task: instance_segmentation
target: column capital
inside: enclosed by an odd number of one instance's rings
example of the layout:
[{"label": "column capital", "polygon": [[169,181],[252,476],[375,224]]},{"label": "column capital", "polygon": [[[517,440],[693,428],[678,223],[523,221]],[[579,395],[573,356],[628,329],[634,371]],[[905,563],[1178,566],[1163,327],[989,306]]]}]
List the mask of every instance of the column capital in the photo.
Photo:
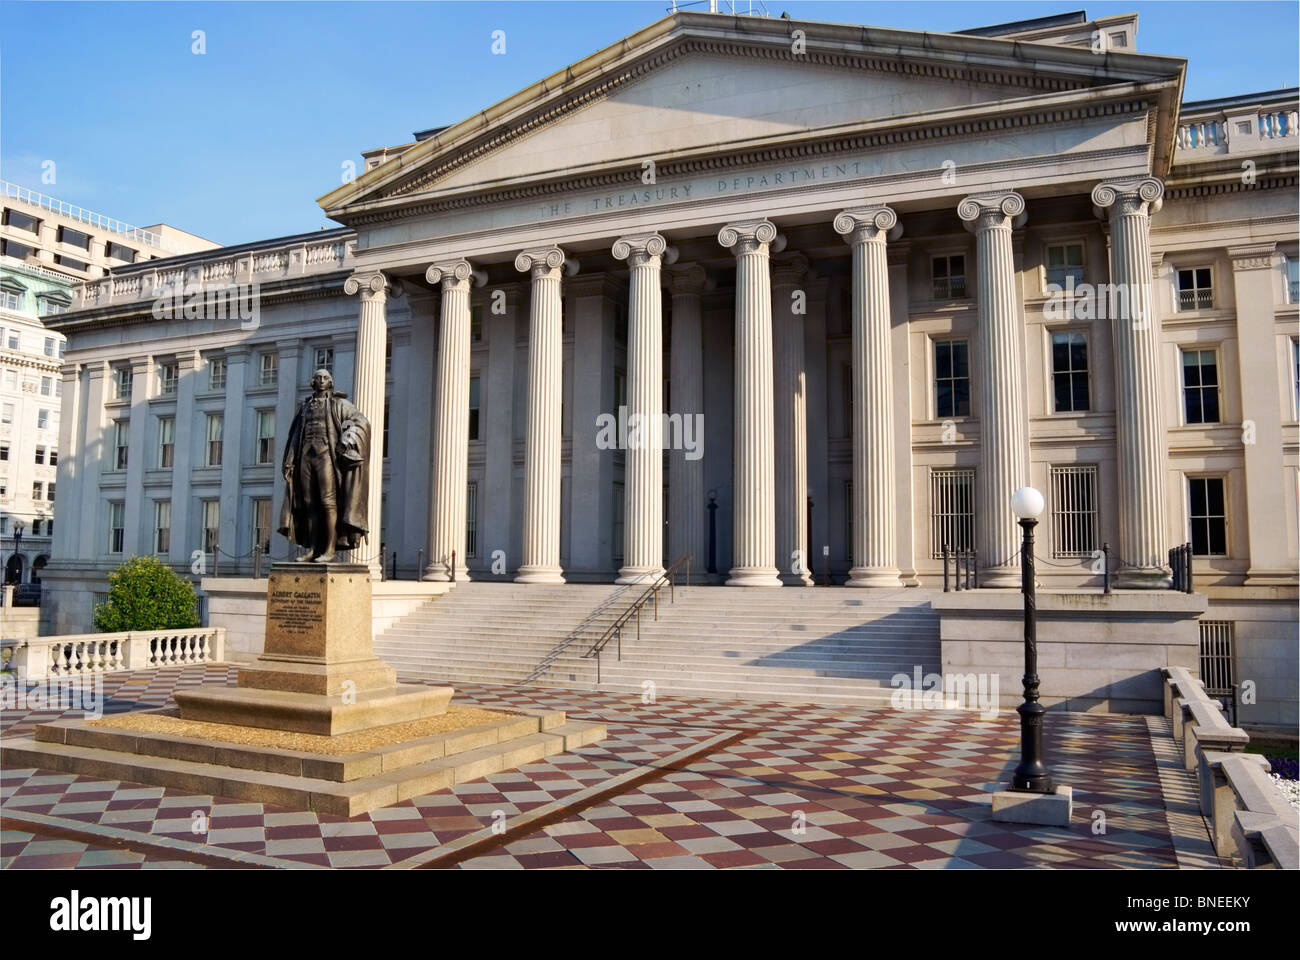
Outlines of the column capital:
[{"label": "column capital", "polygon": [[153,358],[151,355],[135,356],[129,361],[129,365],[134,373],[148,373],[153,364]]},{"label": "column capital", "polygon": [[663,271],[664,284],[673,295],[702,295],[709,287],[710,282],[705,270],[701,265],[694,263],[676,265]]},{"label": "column capital", "polygon": [[387,277],[382,271],[374,270],[354,273],[345,280],[344,291],[349,296],[356,295],[359,291],[364,302],[374,299],[384,300],[391,286]]},{"label": "column capital", "polygon": [[1158,212],[1161,206],[1164,189],[1163,181],[1153,177],[1145,177],[1101,182],[1094,187],[1091,196],[1092,202],[1098,213],[1109,208],[1111,216],[1135,213],[1144,214]]},{"label": "column capital", "polygon": [[182,350],[175,355],[178,371],[197,369],[202,364],[202,356],[200,352],[196,350]]},{"label": "column capital", "polygon": [[481,287],[486,284],[487,276],[485,271],[475,270],[469,261],[464,258],[434,263],[427,268],[425,278],[431,284],[442,283],[446,287],[467,286],[472,279],[474,287]]},{"label": "column capital", "polygon": [[60,367],[60,373],[63,380],[79,378],[83,368],[83,363],[75,362],[65,362]]},{"label": "column capital", "polygon": [[784,286],[796,287],[805,283],[809,276],[810,264],[809,260],[802,253],[794,253],[772,262],[771,282],[773,287]]},{"label": "column capital", "polygon": [[612,254],[616,260],[627,260],[632,267],[648,264],[658,265],[675,263],[677,256],[677,249],[669,245],[664,237],[655,231],[651,233],[631,235],[617,239],[612,246]]},{"label": "column capital", "polygon": [[864,207],[844,210],[837,214],[832,223],[833,229],[844,237],[849,245],[866,242],[882,242],[887,239],[895,240],[903,234],[896,212],[885,204]]},{"label": "column capital", "polygon": [[1268,242],[1226,248],[1234,271],[1272,268],[1277,242]]},{"label": "column capital", "polygon": [[562,268],[566,275],[571,277],[577,274],[579,267],[577,259],[568,257],[562,249],[555,245],[526,249],[518,254],[515,260],[515,268],[521,272],[530,272],[533,279],[556,275]]},{"label": "column capital", "polygon": [[718,241],[723,247],[731,249],[738,256],[748,253],[779,253],[785,248],[785,237],[779,234],[777,226],[767,218],[729,223],[721,228],[718,235]]},{"label": "column capital", "polygon": [[957,214],[971,232],[997,228],[1009,228],[1021,226],[1025,221],[1025,202],[1023,196],[1013,190],[994,193],[968,196],[957,205]]}]

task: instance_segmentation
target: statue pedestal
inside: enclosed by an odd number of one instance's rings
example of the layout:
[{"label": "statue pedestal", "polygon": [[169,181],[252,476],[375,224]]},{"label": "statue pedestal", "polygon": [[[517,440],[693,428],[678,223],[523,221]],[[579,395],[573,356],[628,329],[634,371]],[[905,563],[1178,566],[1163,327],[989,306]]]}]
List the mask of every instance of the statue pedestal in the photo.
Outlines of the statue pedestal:
[{"label": "statue pedestal", "polygon": [[276,563],[272,566],[268,588],[264,652],[253,665],[239,668],[236,687],[205,685],[176,692],[175,697],[184,719],[329,735],[354,732],[378,726],[418,720],[445,713],[454,691],[449,687],[396,684],[396,671],[372,653],[371,573],[365,564]]}]

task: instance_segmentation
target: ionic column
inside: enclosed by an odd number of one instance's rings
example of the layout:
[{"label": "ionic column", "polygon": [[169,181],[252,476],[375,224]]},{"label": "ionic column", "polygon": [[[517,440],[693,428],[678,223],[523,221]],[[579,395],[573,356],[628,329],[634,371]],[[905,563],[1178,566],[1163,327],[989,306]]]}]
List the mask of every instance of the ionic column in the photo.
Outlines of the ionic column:
[{"label": "ionic column", "polygon": [[766,219],[727,224],[719,231],[719,244],[732,250],[736,259],[735,332],[734,485],[734,531],[733,564],[727,586],[781,586],[775,565],[775,517],[772,318],[769,266],[769,245],[778,253],[785,245],[774,224]]},{"label": "ionic column", "polygon": [[[520,252],[515,261],[517,270],[531,273],[528,402],[525,455],[524,524],[522,542],[522,561],[515,580],[522,583],[564,583],[560,561],[562,352],[562,316],[561,279],[567,256],[560,248],[553,246]],[[568,261],[570,275],[576,271],[576,261]]]},{"label": "ionic column", "polygon": [[689,436],[696,448],[676,447],[669,451],[669,540],[672,560],[688,552],[692,554],[692,569],[702,572],[706,569],[708,543],[703,451],[704,378],[701,299],[707,280],[704,268],[692,263],[666,270],[666,283],[671,296],[670,397],[671,413],[680,417],[684,437]]},{"label": "ionic column", "polygon": [[627,419],[629,433],[625,463],[624,532],[624,564],[615,583],[628,584],[653,579],[663,572],[662,544],[663,540],[662,329],[661,266],[665,259],[671,264],[677,254],[658,233],[622,237],[613,244],[613,257],[629,261],[629,291]]},{"label": "ionic column", "polygon": [[[429,524],[429,558],[422,575],[423,580],[469,580],[465,562],[471,329],[469,295],[472,281],[487,279],[481,272],[477,277],[468,261],[462,259],[431,265],[425,273],[430,284],[441,284],[441,314],[434,403],[433,487]],[[454,555],[456,566],[454,575],[450,566]]]},{"label": "ionic column", "polygon": [[[775,555],[781,581],[786,585],[807,586],[813,584],[809,569],[807,518],[807,411],[804,333],[807,293],[803,286],[809,271],[809,261],[798,253],[772,264],[774,395],[775,507]],[[795,294],[801,294],[802,309],[796,309]]]},{"label": "ionic column", "polygon": [[852,587],[899,587],[896,537],[897,518],[894,449],[890,292],[888,278],[887,235],[897,229],[897,216],[890,207],[878,206],[842,211],[832,223],[852,249],[851,313],[852,317],[853,461],[853,563],[846,585]]},{"label": "ionic column", "polygon": [[1016,192],[967,197],[958,206],[958,215],[976,237],[978,329],[981,404],[980,413],[981,456],[980,473],[976,480],[978,510],[977,529],[981,587],[1015,587],[1020,585],[1019,555],[1020,535],[1010,504],[1013,491],[1029,483],[1027,420],[1024,381],[1025,360],[1020,329],[1022,324],[1012,246],[1012,229],[1023,221],[1024,199]]},{"label": "ionic column", "polygon": [[1165,477],[1165,436],[1159,382],[1159,320],[1153,308],[1149,213],[1160,208],[1164,184],[1153,177],[1100,183],[1092,191],[1092,201],[1099,210],[1108,210],[1111,236],[1111,282],[1116,292],[1112,332],[1115,353],[1116,443],[1119,492],[1120,567],[1117,580],[1120,586],[1157,588],[1169,585],[1165,567],[1164,509],[1166,504]]},{"label": "ionic column", "polygon": [[352,275],[345,281],[344,292],[349,295],[360,293],[359,323],[357,332],[353,403],[370,424],[370,455],[368,459],[367,520],[369,531],[363,546],[351,552],[354,562],[365,562],[370,568],[372,580],[382,577],[379,535],[381,524],[383,469],[382,445],[386,383],[385,360],[387,334],[386,307],[389,286],[387,278],[381,271]]}]

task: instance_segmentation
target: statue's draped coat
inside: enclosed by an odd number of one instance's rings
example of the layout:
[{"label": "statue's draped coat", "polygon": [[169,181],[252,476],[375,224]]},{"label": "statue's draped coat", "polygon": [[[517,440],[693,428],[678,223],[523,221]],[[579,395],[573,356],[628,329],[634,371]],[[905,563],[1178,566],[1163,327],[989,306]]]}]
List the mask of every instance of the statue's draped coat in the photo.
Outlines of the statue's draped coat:
[{"label": "statue's draped coat", "polygon": [[[338,514],[337,529],[337,549],[356,550],[369,531],[367,522],[370,439],[370,424],[363,414],[341,394],[335,394],[329,401],[330,416],[327,421],[328,437],[336,470],[336,487]],[[309,518],[310,509],[305,493],[295,490],[295,476],[302,452],[302,431],[311,397],[302,402],[291,425],[285,448],[282,470],[286,486],[278,530],[286,538],[304,548],[313,548]]]}]

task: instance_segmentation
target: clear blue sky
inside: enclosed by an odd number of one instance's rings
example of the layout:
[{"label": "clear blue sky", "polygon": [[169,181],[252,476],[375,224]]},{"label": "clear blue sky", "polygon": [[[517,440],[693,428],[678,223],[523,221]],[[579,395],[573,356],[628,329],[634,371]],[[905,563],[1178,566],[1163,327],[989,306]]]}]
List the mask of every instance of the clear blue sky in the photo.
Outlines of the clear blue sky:
[{"label": "clear blue sky", "polygon": [[[314,199],[340,183],[343,162],[372,147],[409,142],[413,131],[455,122],[663,16],[670,0],[594,2],[82,3],[6,3],[0,22],[0,177],[140,226],[163,221],[228,245],[329,226]],[[1297,8],[1295,2],[823,2],[767,0],[772,16],[788,10],[795,18],[944,31],[1084,9],[1093,17],[1137,10],[1140,15],[1139,51],[1187,57],[1186,99],[1200,99],[1297,85]],[[44,160],[56,161],[56,183],[43,186],[40,171]],[[506,55],[491,54],[491,33],[506,31]],[[194,30],[205,31],[206,54],[192,54]]]}]

